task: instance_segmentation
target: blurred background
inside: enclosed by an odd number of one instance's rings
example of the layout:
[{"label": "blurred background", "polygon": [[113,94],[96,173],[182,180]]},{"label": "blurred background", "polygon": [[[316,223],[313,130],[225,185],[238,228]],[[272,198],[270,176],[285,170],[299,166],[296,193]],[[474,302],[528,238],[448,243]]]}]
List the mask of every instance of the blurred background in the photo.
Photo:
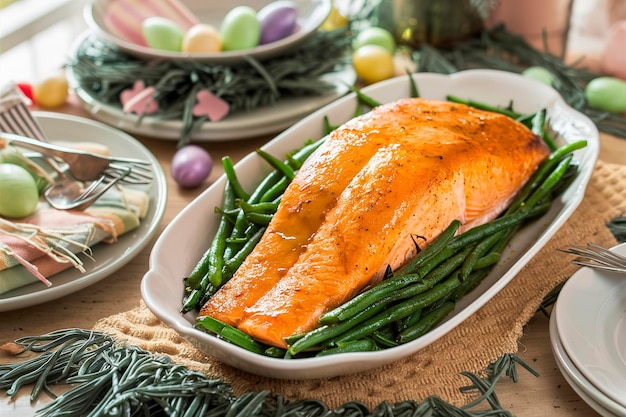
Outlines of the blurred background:
[{"label": "blurred background", "polygon": [[[88,0],[0,0],[0,85],[10,81],[35,83],[63,66],[74,41],[87,27],[83,17],[83,8]],[[601,64],[607,39],[616,24],[626,22],[626,0],[526,0],[522,2],[514,0],[491,0],[490,15],[485,22],[487,26],[503,22],[511,32],[523,35],[529,42],[541,49],[543,45],[542,30],[546,31],[549,51],[557,55],[566,52],[569,61],[584,55],[586,65],[596,70]],[[336,0],[335,4],[338,9],[349,7],[350,0]],[[451,5],[471,2],[474,0],[446,0]],[[400,0],[381,0],[400,4]]]}]

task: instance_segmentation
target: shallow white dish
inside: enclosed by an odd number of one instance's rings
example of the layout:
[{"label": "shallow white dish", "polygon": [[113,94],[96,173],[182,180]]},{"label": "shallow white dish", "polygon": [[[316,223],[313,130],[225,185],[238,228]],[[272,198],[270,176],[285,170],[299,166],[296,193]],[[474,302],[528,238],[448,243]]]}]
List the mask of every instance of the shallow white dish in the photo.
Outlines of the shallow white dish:
[{"label": "shallow white dish", "polygon": [[95,121],[79,117],[47,112],[33,112],[34,116],[50,140],[61,140],[70,142],[91,141],[107,145],[113,155],[132,157],[152,161],[154,180],[149,190],[150,196],[150,206],[146,216],[138,228],[119,237],[118,241],[112,244],[98,244],[92,249],[95,262],[85,259],[84,265],[87,270],[84,274],[72,267],[49,278],[53,285],[49,288],[39,282],[22,287],[0,295],[0,311],[8,311],[31,306],[54,300],[85,288],[107,277],[130,261],[149,243],[156,233],[165,210],[167,191],[166,177],[158,161],[151,152],[135,139],[120,131]]},{"label": "shallow white dish", "polygon": [[[88,25],[99,37],[112,43],[127,53],[147,59],[194,60],[213,63],[231,64],[243,61],[245,56],[263,59],[274,57],[293,48],[313,34],[329,15],[331,10],[331,0],[291,0],[297,11],[297,21],[294,33],[280,40],[248,49],[213,53],[192,53],[174,52],[150,48],[145,43],[141,34],[141,24],[146,18],[154,16],[164,17],[178,23],[184,33],[191,26],[185,13],[178,11],[170,6],[171,1],[163,0],[142,3],[135,0],[95,0],[84,8],[84,16]],[[188,0],[181,2],[200,22],[210,24],[219,30],[222,19],[235,6],[248,6],[258,11],[272,1],[266,0],[247,0],[232,2]]]},{"label": "shallow white dish", "polygon": [[[623,275],[582,267],[564,285],[555,304],[556,315],[556,323],[562,345],[576,367],[595,387],[626,409],[626,280]],[[611,249],[617,253],[626,254],[626,244],[621,244]]]},{"label": "shallow white dish", "polygon": [[[183,278],[193,267],[210,242],[217,226],[217,217],[208,215],[220,204],[225,178],[221,178],[182,211],[170,224],[157,241],[150,259],[150,268],[142,282],[142,295],[148,307],[165,323],[193,343],[200,349],[233,366],[253,373],[271,377],[293,379],[324,378],[367,370],[390,363],[414,353],[438,339],[463,321],[501,290],[559,229],[580,203],[597,158],[599,142],[597,129],[589,119],[568,107],[553,89],[537,82],[511,73],[483,70],[461,72],[450,76],[434,74],[414,74],[420,94],[423,98],[444,99],[448,93],[496,105],[507,106],[512,99],[518,112],[533,112],[547,106],[555,129],[564,135],[566,142],[586,138],[589,146],[575,153],[581,169],[580,175],[544,217],[517,234],[503,260],[476,290],[466,296],[448,319],[428,334],[404,345],[376,352],[352,353],[333,356],[287,360],[266,357],[246,351],[208,334],[193,329],[194,313],[183,316],[179,313],[183,291]],[[278,136],[263,148],[271,154],[280,156],[302,145],[307,138],[320,138],[323,134],[323,117],[328,116],[332,125],[342,123],[353,117],[357,104],[356,95],[350,94],[317,111]],[[364,92],[380,102],[387,102],[410,96],[410,83],[406,75],[365,88]],[[251,189],[270,168],[257,155],[251,154],[236,165],[238,176],[245,187]]]},{"label": "shallow white dish", "polygon": [[[299,97],[289,97],[278,100],[275,105],[230,115],[222,120],[214,122],[207,121],[193,134],[192,139],[198,141],[213,141],[240,140],[280,132],[321,107],[328,104],[347,93],[350,85],[354,84],[356,77],[355,73],[350,65],[346,65],[343,69],[320,77],[335,87],[323,95],[315,95]],[[80,100],[83,107],[95,118],[109,125],[133,134],[137,134],[160,139],[179,140],[183,127],[182,120],[159,120],[154,117],[146,116],[140,120],[137,115],[123,112],[121,108],[100,102],[80,86],[69,66],[66,71],[68,82]],[[77,40],[71,56],[75,56],[78,49],[82,43],[89,41],[89,34],[85,33]]]},{"label": "shallow white dish", "polygon": [[592,408],[604,417],[622,416],[626,415],[626,408],[621,406],[600,391],[584,377],[572,362],[565,350],[560,339],[559,332],[557,326],[557,313],[553,309],[550,319],[550,339],[553,352],[558,367],[561,372],[568,383],[577,394]]}]

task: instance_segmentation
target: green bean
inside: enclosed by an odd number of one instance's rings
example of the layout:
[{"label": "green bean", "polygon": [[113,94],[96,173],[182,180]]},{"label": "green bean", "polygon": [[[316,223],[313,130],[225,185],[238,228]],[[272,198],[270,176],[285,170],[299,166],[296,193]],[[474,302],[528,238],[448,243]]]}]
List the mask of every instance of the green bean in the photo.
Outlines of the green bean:
[{"label": "green bean", "polygon": [[338,127],[338,125],[332,125],[329,120],[328,116],[324,116],[323,121],[323,130],[325,135],[327,135]]},{"label": "green bean", "polygon": [[350,300],[338,307],[322,315],[319,319],[319,323],[324,324],[336,323],[348,319],[369,306],[382,299],[387,295],[395,291],[421,279],[420,274],[406,274],[401,276],[396,277],[392,280],[386,280],[354,297]]},{"label": "green bean", "polygon": [[271,347],[266,348],[263,355],[276,358],[284,358],[287,350],[273,346],[269,346]]},{"label": "green bean", "polygon": [[263,354],[266,348],[266,347],[242,331],[209,316],[202,316],[197,318],[193,328],[205,331],[207,330],[221,336],[228,341],[245,349],[256,353]]},{"label": "green bean", "polygon": [[413,340],[423,335],[432,329],[436,325],[442,321],[454,308],[455,304],[450,301],[446,301],[440,306],[426,314],[413,326],[399,333],[398,338],[398,343],[403,344]]},{"label": "green bean", "polygon": [[546,117],[546,109],[544,108],[535,114],[531,120],[531,131],[542,138],[547,145],[551,152],[554,152],[558,148],[554,141],[548,134],[545,129]]},{"label": "green bean", "polygon": [[280,172],[291,181],[295,175],[294,170],[286,163],[280,160],[262,149],[257,149],[257,154],[259,155],[274,168]]},{"label": "green bean", "polygon": [[397,341],[392,337],[394,337],[394,333],[390,326],[374,331],[371,335],[371,338],[377,345],[387,347],[393,347],[398,345]]},{"label": "green bean", "polygon": [[459,266],[467,255],[471,248],[467,248],[454,256],[446,256],[441,264],[438,268],[418,273],[399,275],[382,282],[357,296],[340,306],[322,315],[319,320],[320,323],[332,323],[348,319],[367,307],[375,303],[383,301],[388,302],[412,296],[426,291],[430,289],[448,275]]},{"label": "green bean", "polygon": [[273,214],[261,213],[252,212],[248,212],[247,214],[246,212],[246,219],[250,222],[260,226],[268,226],[271,221],[273,217]]},{"label": "green bean", "polygon": [[250,203],[239,199],[235,199],[235,205],[240,208],[246,213],[272,214],[275,213],[278,207],[278,202],[268,202]]},{"label": "green bean", "polygon": [[527,114],[524,114],[514,120],[524,125],[529,129],[532,129],[533,119],[535,118],[536,114],[537,113],[531,113]]},{"label": "green bean", "polygon": [[321,326],[302,335],[294,342],[289,346],[288,353],[291,355],[295,355],[319,345],[328,340],[343,333],[358,324],[372,317],[384,309],[386,305],[385,300],[381,300],[368,306],[350,318],[341,322]]},{"label": "green bean", "polygon": [[500,260],[501,254],[497,252],[491,252],[483,256],[476,261],[472,270],[473,271],[481,269],[486,268],[495,264]]},{"label": "green bean", "polygon": [[472,271],[472,272],[451,295],[451,300],[456,301],[460,299],[479,284],[489,273],[490,269],[485,268],[483,269],[479,269]]},{"label": "green bean", "polygon": [[259,200],[261,202],[266,202],[271,201],[283,194],[290,182],[289,178],[283,177],[276,182],[273,186],[265,192]]},{"label": "green bean", "polygon": [[354,86],[349,86],[350,91],[354,92],[356,94],[357,98],[358,101],[372,108],[379,106],[381,103],[377,101],[371,97],[366,95],[358,88]]},{"label": "green bean", "polygon": [[462,99],[456,96],[448,95],[447,100],[455,103],[467,105],[479,109],[489,111],[496,113],[502,114],[514,119],[518,119],[522,115],[506,108],[492,106],[484,103],[477,102],[472,100],[468,100]]},{"label": "green bean", "polygon": [[[201,278],[207,273],[209,264],[215,255],[216,250],[220,250],[215,247],[221,243],[216,241],[223,235],[228,233],[224,217],[222,217],[215,236],[213,242],[203,255],[190,274],[184,279],[187,286],[193,289],[197,288],[200,283]],[[235,199],[234,191],[229,181],[227,181],[222,198],[222,207],[224,210],[228,210],[234,207]]]},{"label": "green bean", "polygon": [[454,273],[446,280],[436,285],[431,289],[425,292],[409,298],[388,308],[384,311],[342,334],[338,337],[337,341],[343,342],[363,338],[384,325],[397,321],[431,304],[444,297],[450,293],[462,283],[458,277],[458,273]]},{"label": "green bean", "polygon": [[400,331],[404,330],[416,324],[420,319],[422,317],[423,309],[421,309],[400,320],[397,326],[397,330]]},{"label": "green bean", "polygon": [[412,76],[411,72],[407,70],[407,74],[409,79],[410,87],[410,97],[415,98],[421,97],[420,96],[416,81],[415,80]]},{"label": "green bean", "polygon": [[354,352],[375,351],[379,349],[375,342],[370,339],[362,339],[360,340],[337,343],[337,347],[323,349],[316,354],[316,356],[324,356],[338,354],[343,353]]},{"label": "green bean", "polygon": [[460,277],[461,281],[465,280],[471,272],[473,270],[474,270],[479,259],[484,255],[503,237],[507,230],[503,230],[488,236],[476,245],[474,249],[465,259],[461,268],[460,273]]},{"label": "green bean", "polygon": [[358,100],[356,105],[355,110],[353,114],[353,118],[363,115],[364,111],[363,110],[363,103],[359,100]]},{"label": "green bean", "polygon": [[563,145],[555,151],[544,161],[540,165],[522,189],[518,195],[513,201],[505,213],[510,213],[518,209],[520,205],[524,203],[531,193],[542,184],[548,174],[552,172],[557,164],[568,155],[577,150],[584,148],[587,144],[585,140],[580,140]]},{"label": "green bean", "polygon": [[[416,255],[413,260],[412,260],[400,268],[398,272],[401,273],[404,271],[414,271],[415,269],[433,256],[439,253],[445,247],[447,243],[456,233],[461,224],[459,220],[455,218],[449,225],[440,235]],[[416,245],[419,249],[419,246],[416,242]]]},{"label": "green bean", "polygon": [[232,159],[225,155],[222,159],[222,163],[226,176],[231,184],[234,190],[237,197],[244,200],[248,200],[249,196],[247,192],[243,188],[237,177]]},{"label": "green bean", "polygon": [[256,231],[253,236],[252,235],[235,255],[225,261],[222,273],[224,282],[228,281],[243,262],[248,255],[253,250],[256,245],[260,240],[265,230],[265,227],[262,227]]}]

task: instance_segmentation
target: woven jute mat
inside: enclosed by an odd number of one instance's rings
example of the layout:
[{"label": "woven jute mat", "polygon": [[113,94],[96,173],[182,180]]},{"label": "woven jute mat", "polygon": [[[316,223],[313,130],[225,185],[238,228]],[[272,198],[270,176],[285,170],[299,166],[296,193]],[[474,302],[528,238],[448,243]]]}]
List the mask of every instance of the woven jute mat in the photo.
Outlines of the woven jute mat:
[{"label": "woven jute mat", "polygon": [[459,391],[459,387],[468,385],[468,381],[460,372],[480,373],[504,353],[517,353],[524,326],[536,312],[544,297],[554,288],[570,276],[578,268],[570,263],[572,257],[556,255],[559,248],[592,242],[609,247],[617,243],[606,226],[607,221],[623,213],[626,208],[626,166],[614,165],[598,161],[583,202],[567,222],[530,263],[501,291],[478,311],[449,333],[429,346],[401,361],[366,372],[329,379],[296,381],[274,379],[256,376],[230,367],[202,353],[157,319],[143,303],[135,309],[103,319],[96,324],[95,329],[110,334],[118,340],[135,344],[154,353],[170,355],[175,362],[230,383],[236,394],[252,391],[268,390],[289,400],[312,399],[322,400],[332,408],[349,401],[360,401],[372,407],[384,401],[393,403],[410,399],[420,401],[431,395],[436,395],[453,404],[460,406],[472,399]]}]

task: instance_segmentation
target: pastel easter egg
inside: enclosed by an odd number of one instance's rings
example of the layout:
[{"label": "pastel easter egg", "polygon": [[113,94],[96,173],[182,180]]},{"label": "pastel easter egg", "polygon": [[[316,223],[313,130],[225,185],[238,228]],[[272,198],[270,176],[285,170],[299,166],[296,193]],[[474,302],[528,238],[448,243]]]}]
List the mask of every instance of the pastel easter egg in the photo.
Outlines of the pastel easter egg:
[{"label": "pastel easter egg", "polygon": [[39,107],[51,109],[59,107],[66,103],[69,93],[69,86],[63,70],[51,76],[48,76],[37,85],[35,87],[33,92],[35,101]]},{"label": "pastel easter egg", "polygon": [[587,103],[592,108],[613,113],[619,113],[626,112],[626,81],[616,77],[605,76],[601,76],[590,81],[585,88],[584,92]]},{"label": "pastel easter egg", "polygon": [[37,185],[31,174],[24,168],[20,166],[8,163],[0,163],[0,216],[12,218],[23,218],[33,213],[36,209],[39,197],[39,193]]},{"label": "pastel easter egg", "polygon": [[222,40],[222,51],[232,51],[253,48],[258,45],[260,37],[260,25],[257,19],[255,10],[247,6],[237,6],[228,12],[224,18],[220,27],[220,33]]},{"label": "pastel easter egg", "polygon": [[394,64],[392,54],[384,47],[377,45],[364,45],[353,52],[352,57],[353,68],[359,77],[368,84],[372,84],[392,77],[394,73]]},{"label": "pastel easter egg", "polygon": [[549,70],[544,67],[538,66],[531,66],[523,71],[521,74],[528,78],[534,79],[543,83],[547,85],[552,86],[554,82],[555,78],[553,73]]},{"label": "pastel easter egg", "polygon": [[142,22],[142,32],[145,40],[148,46],[155,49],[170,51],[175,52],[180,52],[184,35],[184,33],[180,27],[174,22],[166,18],[160,17],[149,17]]},{"label": "pastel easter egg", "polygon": [[265,44],[277,41],[281,39],[285,38],[293,33],[296,27],[297,19],[297,9],[288,2],[279,2],[270,3],[258,12],[257,16],[260,26],[260,39],[259,44]]},{"label": "pastel easter egg", "polygon": [[353,41],[353,49],[355,50],[366,45],[378,45],[383,47],[389,51],[389,53],[394,54],[396,47],[396,43],[391,33],[383,28],[377,27],[368,27],[358,33]]},{"label": "pastel easter egg", "polygon": [[185,34],[182,43],[182,52],[199,53],[213,53],[221,51],[222,47],[222,41],[218,30],[211,25],[202,23],[192,26]]}]

